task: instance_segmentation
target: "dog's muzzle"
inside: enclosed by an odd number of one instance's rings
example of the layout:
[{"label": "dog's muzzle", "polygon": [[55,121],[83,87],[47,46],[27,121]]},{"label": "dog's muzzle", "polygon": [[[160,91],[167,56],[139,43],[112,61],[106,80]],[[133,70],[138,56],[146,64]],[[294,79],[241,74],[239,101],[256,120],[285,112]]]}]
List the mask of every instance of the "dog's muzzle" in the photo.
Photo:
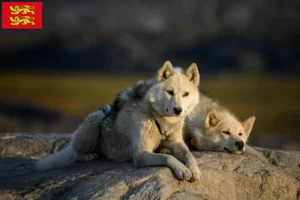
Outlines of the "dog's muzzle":
[{"label": "dog's muzzle", "polygon": [[180,107],[174,107],[173,109],[175,114],[178,115],[180,115],[182,111],[182,108]]},{"label": "dog's muzzle", "polygon": [[238,150],[243,150],[244,146],[244,142],[242,141],[237,141],[236,143],[235,141],[235,146],[236,146]]},{"label": "dog's muzzle", "polygon": [[240,150],[234,151],[230,151],[230,150],[226,148],[222,148],[228,153],[235,154],[240,154],[243,152]]}]

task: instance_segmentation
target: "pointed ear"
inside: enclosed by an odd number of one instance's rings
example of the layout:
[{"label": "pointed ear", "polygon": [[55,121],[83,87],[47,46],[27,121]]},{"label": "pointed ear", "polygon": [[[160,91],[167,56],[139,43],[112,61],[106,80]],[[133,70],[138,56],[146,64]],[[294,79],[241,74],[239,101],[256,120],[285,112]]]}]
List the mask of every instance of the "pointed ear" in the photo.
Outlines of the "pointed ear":
[{"label": "pointed ear", "polygon": [[214,127],[221,121],[219,116],[216,110],[214,109],[216,108],[211,107],[208,111],[205,119],[204,128],[206,129]]},{"label": "pointed ear", "polygon": [[200,76],[197,65],[194,63],[192,63],[184,73],[193,84],[197,87],[198,87],[200,80]]},{"label": "pointed ear", "polygon": [[171,76],[174,72],[173,66],[172,65],[170,61],[166,61],[162,67],[161,67],[157,73],[156,77],[157,81],[160,81],[165,80]]},{"label": "pointed ear", "polygon": [[246,135],[249,136],[251,132],[256,118],[254,117],[256,116],[253,116],[245,120],[242,124],[243,127]]}]

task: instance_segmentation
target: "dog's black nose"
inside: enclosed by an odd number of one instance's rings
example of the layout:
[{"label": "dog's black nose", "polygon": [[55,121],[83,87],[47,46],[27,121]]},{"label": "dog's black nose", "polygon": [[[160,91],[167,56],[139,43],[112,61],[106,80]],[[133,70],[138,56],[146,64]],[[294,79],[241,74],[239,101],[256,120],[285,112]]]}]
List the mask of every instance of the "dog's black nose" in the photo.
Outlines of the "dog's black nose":
[{"label": "dog's black nose", "polygon": [[180,107],[174,107],[173,109],[175,114],[178,115],[180,115],[182,111],[182,108]]},{"label": "dog's black nose", "polygon": [[240,150],[242,150],[244,146],[244,142],[242,141],[239,141],[235,142],[236,147]]}]

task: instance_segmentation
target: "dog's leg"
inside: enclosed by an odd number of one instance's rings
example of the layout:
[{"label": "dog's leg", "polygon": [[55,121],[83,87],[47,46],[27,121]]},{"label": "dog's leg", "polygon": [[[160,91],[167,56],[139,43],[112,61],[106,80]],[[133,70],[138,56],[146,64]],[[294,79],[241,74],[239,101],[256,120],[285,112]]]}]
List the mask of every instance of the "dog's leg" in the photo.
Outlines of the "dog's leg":
[{"label": "dog's leg", "polygon": [[95,153],[92,153],[88,154],[84,154],[78,155],[77,161],[78,160],[80,162],[89,162],[97,158],[99,156]]},{"label": "dog's leg", "polygon": [[39,170],[46,170],[58,167],[66,166],[75,163],[78,159],[79,161],[79,155],[82,155],[88,153],[95,148],[96,143],[99,132],[98,126],[95,124],[84,122],[84,123],[80,125],[71,137],[71,140],[69,145],[65,148],[60,151],[50,155],[40,160],[36,163],[36,168]]},{"label": "dog's leg", "polygon": [[257,157],[262,161],[265,163],[270,163],[268,159],[261,153],[257,151],[257,150],[250,146],[251,145],[246,144],[245,151],[245,153],[256,156]]},{"label": "dog's leg", "polygon": [[175,173],[179,179],[191,180],[192,174],[190,170],[174,157],[171,155],[163,154],[159,154],[151,152],[144,151],[142,152],[135,153],[135,154],[133,158],[134,162],[134,165],[137,167],[156,166],[167,166],[171,168]]},{"label": "dog's leg", "polygon": [[106,108],[102,108],[104,109],[92,113],[87,117],[81,125],[76,131],[76,133],[72,135],[71,142],[74,149],[77,152],[78,156],[77,160],[81,162],[88,162],[97,158],[97,154],[94,153],[99,135],[99,125],[102,121],[106,114],[102,111]]},{"label": "dog's leg", "polygon": [[96,124],[84,123],[83,124],[79,126],[72,136],[70,144],[65,148],[60,151],[50,155],[40,160],[36,163],[36,168],[39,170],[46,170],[58,167],[65,166],[75,163],[76,161],[80,159],[80,156],[89,152],[93,149],[96,143],[95,142],[99,133],[98,127]]},{"label": "dog's leg", "polygon": [[97,124],[90,123],[88,122],[84,122],[84,123],[80,125],[80,126],[76,131],[74,135],[72,135],[71,142],[71,144],[76,152],[80,155],[81,154],[85,154],[93,152],[93,151],[95,148],[97,141],[97,140],[99,133],[99,129]]},{"label": "dog's leg", "polygon": [[194,157],[184,142],[185,141],[169,141],[171,140],[164,142],[163,145],[165,147],[171,149],[172,153],[173,153],[174,157],[181,161],[185,163],[185,165],[191,170],[194,179],[199,180],[201,174],[198,166],[196,161]]},{"label": "dog's leg", "polygon": [[166,154],[173,155],[173,154],[172,150],[167,148],[162,148],[164,149],[161,149],[159,153]]},{"label": "dog's leg", "polygon": [[154,146],[156,142],[151,141],[151,137],[149,137],[149,132],[151,132],[151,123],[142,123],[138,121],[133,121],[131,130],[132,130],[130,135],[132,138],[131,145],[132,143],[132,149],[134,150],[132,158],[136,167],[157,166],[167,166],[171,168],[175,173],[179,179],[191,180],[192,175],[191,171],[182,163],[173,156],[172,155],[153,153]]}]

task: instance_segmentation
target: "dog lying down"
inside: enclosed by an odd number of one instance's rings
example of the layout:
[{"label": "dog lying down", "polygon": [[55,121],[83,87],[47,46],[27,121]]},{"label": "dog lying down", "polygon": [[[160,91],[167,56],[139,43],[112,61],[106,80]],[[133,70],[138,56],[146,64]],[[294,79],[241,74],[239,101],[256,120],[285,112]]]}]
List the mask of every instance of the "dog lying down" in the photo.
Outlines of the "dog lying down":
[{"label": "dog lying down", "polygon": [[[200,151],[203,150],[227,152],[234,154],[240,154],[244,152],[255,156],[267,163],[269,162],[265,156],[246,143],[252,130],[255,120],[254,116],[250,117],[242,122],[227,108],[220,104],[215,100],[200,92],[200,97],[198,103],[190,114],[186,117],[183,132],[185,142],[191,150],[196,150]],[[119,109],[121,109],[124,104],[137,96],[143,96],[149,87],[150,88],[153,81],[152,79],[145,81],[139,81],[135,87],[124,89],[117,98]],[[169,149],[164,148],[159,152],[170,154],[174,153]],[[105,109],[109,109],[109,105],[105,105]]]},{"label": "dog lying down", "polygon": [[204,94],[199,92],[197,88],[200,80],[197,67],[194,63],[184,72],[178,68],[174,68],[168,60],[158,72],[155,78],[145,81],[140,81],[136,86],[124,89],[117,96],[112,106],[108,105],[90,114],[72,135],[70,144],[64,149],[38,161],[36,165],[37,169],[44,170],[69,165],[77,161],[88,162],[100,156],[119,162],[132,160],[135,166],[139,167],[164,165],[170,167],[175,173],[179,179],[194,180],[200,179],[200,172],[195,159],[188,149],[219,151],[238,154],[245,152],[256,156],[262,160],[268,162],[265,156],[246,144],[254,124],[255,117],[251,117],[242,122],[226,108]]},{"label": "dog lying down", "polygon": [[[94,159],[99,155],[117,162],[132,161],[136,167],[157,166],[167,166],[172,169],[178,178],[192,181],[200,179],[200,171],[196,161],[183,139],[183,128],[185,117],[191,113],[198,102],[199,94],[198,88],[200,77],[196,63],[191,64],[185,71],[181,70],[175,70],[170,62],[166,61],[163,66],[159,69],[155,77],[149,85],[150,87],[135,87],[136,95],[138,95],[140,91],[143,96],[131,96],[131,99],[126,99],[122,92],[120,93],[109,111],[104,109],[96,111],[90,114],[72,135],[70,144],[65,148],[38,161],[36,165],[37,169],[41,170],[45,170],[57,167],[69,165],[77,161],[90,161]],[[153,152],[159,147],[167,148],[172,150],[172,155]]]}]

